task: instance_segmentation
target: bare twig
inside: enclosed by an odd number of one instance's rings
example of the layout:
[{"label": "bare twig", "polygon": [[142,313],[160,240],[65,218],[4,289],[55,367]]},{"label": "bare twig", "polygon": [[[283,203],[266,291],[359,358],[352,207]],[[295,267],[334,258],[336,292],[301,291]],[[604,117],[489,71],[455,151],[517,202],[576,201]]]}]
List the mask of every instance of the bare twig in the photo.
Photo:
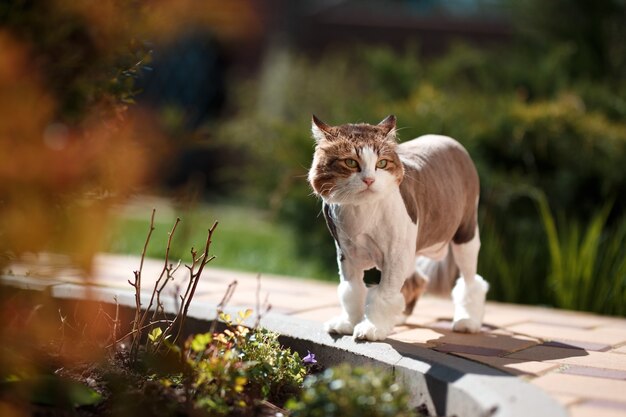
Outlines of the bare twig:
[{"label": "bare twig", "polygon": [[114,344],[117,339],[117,335],[119,331],[120,320],[119,319],[119,305],[118,300],[116,295],[114,298],[116,307],[114,320],[113,335],[113,340]]},{"label": "bare twig", "polygon": [[156,209],[152,210],[149,230],[142,252],[139,269],[134,272],[134,283],[128,281],[130,285],[134,288],[135,296],[135,317],[133,321],[133,340],[131,350],[131,358],[135,358],[141,336],[141,327],[140,323],[141,315],[141,277],[146,254],[151,236],[155,228],[154,225],[154,220]]},{"label": "bare twig", "polygon": [[229,284],[221,300],[218,304],[216,308],[217,312],[217,317],[212,323],[210,329],[210,333],[215,333],[218,321],[217,319],[223,312],[225,307],[232,297],[236,288],[239,282],[235,280]]},{"label": "bare twig", "polygon": [[[167,319],[161,296],[167,284],[173,280],[173,276],[181,264],[180,260],[175,266],[169,260],[172,240],[177,227],[180,222],[180,218],[177,219],[169,234],[163,267],[159,276],[153,287],[151,296],[147,308],[142,312],[141,297],[141,281],[144,262],[147,249],[154,227],[155,210],[153,209],[150,224],[150,229],[145,242],[141,258],[139,270],[134,271],[134,282],[128,281],[135,291],[135,316],[132,329],[129,333],[119,338],[117,336],[119,331],[118,322],[118,314],[116,310],[116,318],[112,320],[113,324],[113,343],[110,347],[132,335],[131,350],[131,361],[135,361],[144,330],[158,324],[166,324],[166,328],[161,334],[158,341],[150,347],[154,352],[158,351],[164,341],[176,331],[176,335],[171,342],[175,343],[180,338],[188,313],[189,308],[194,296],[203,271],[206,265],[216,257],[209,255],[213,234],[219,222],[214,223],[208,232],[204,249],[200,255],[192,247],[191,251],[192,259],[191,265],[185,265],[189,272],[189,279],[184,295],[180,295],[180,302],[176,303],[176,316],[172,319]],[[231,284],[221,304],[223,306],[232,297],[233,285]],[[164,320],[156,320],[162,314]],[[180,294],[179,286],[176,293]]]},{"label": "bare twig", "polygon": [[177,218],[174,225],[172,229],[169,233],[168,241],[166,249],[164,265],[159,277],[154,285],[149,303],[143,314],[140,319],[138,324],[138,328],[142,328],[152,307],[159,288],[159,286],[165,275],[165,280],[163,286],[169,281],[170,276],[169,259],[169,255],[171,246],[171,242],[177,227],[180,222],[180,218]]},{"label": "bare twig", "polygon": [[[189,268],[190,272],[190,282],[184,299],[180,306],[183,308],[180,315],[175,319],[178,323],[178,330],[174,342],[179,339],[187,316],[190,304],[195,294],[196,289],[202,273],[206,265],[216,257],[208,255],[212,241],[213,234],[218,224],[217,220],[208,231],[207,239],[206,240],[203,253],[199,259],[192,257],[192,266]],[[199,262],[199,267],[196,273],[193,272],[193,267]]]},{"label": "bare twig", "polygon": [[216,257],[212,256],[209,257],[208,252],[209,252],[213,234],[219,222],[215,222],[209,230],[202,255],[197,256],[197,251],[192,248],[191,251],[192,261],[191,265],[185,265],[189,272],[189,280],[184,295],[180,296],[180,304],[175,318],[166,329],[155,348],[155,351],[159,349],[165,337],[176,329],[176,335],[171,342],[174,343],[180,338],[188,312],[190,304],[195,294],[196,289],[202,273],[206,265]]},{"label": "bare twig", "polygon": [[[151,320],[155,320],[159,312],[164,313],[164,307],[161,301],[161,295],[167,284],[174,279],[173,276],[179,268],[181,264],[181,260],[179,260],[175,268],[173,264],[169,264],[169,265],[166,271],[167,275],[163,281],[161,285],[156,291],[156,307]],[[156,283],[155,287],[159,285],[160,278]],[[168,248],[170,243],[168,240]]]},{"label": "bare twig", "polygon": [[217,307],[218,312],[221,313],[234,294],[234,292],[239,282],[235,280],[229,284],[225,293]]},{"label": "bare twig", "polygon": [[261,274],[257,274],[256,300],[256,312],[257,312],[255,321],[254,328],[258,328],[260,324],[262,317],[269,312],[272,306],[269,303],[269,293],[267,293],[262,305],[260,302],[261,284]]}]

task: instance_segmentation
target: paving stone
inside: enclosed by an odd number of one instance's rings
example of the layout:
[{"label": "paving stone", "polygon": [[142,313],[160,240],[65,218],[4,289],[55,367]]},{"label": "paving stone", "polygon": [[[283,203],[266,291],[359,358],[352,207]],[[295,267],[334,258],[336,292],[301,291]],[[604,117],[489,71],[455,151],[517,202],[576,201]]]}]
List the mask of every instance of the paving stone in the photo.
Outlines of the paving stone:
[{"label": "paving stone", "polygon": [[543,320],[558,323],[564,320],[561,316],[561,310],[556,310],[551,308],[532,306],[521,306],[490,301],[486,304],[484,322],[502,327],[507,327],[519,324],[536,321],[539,322]]},{"label": "paving stone", "polygon": [[623,325],[612,324],[604,326],[600,326],[594,329],[595,331],[609,334],[613,334],[616,338],[620,339],[621,337],[622,342],[617,343],[613,343],[614,346],[618,346],[626,342],[626,326],[621,323]]},{"label": "paving stone", "polygon": [[409,316],[405,322],[405,325],[412,326],[412,327],[419,326],[425,326],[432,325],[437,319],[433,317],[425,316],[414,313],[410,316]]},{"label": "paving stone", "polygon": [[555,310],[555,312],[541,317],[533,317],[530,321],[531,323],[549,325],[555,325],[561,327],[569,327],[577,329],[593,329],[611,322],[601,316],[583,313],[560,311],[562,310]]},{"label": "paving stone", "polygon": [[480,346],[464,345],[451,344],[447,343],[439,344],[433,349],[442,352],[449,353],[462,354],[460,353],[486,356],[490,356],[497,357],[508,352],[502,349],[490,348]]},{"label": "paving stone", "polygon": [[505,356],[512,359],[521,359],[563,364],[585,366],[626,371],[626,355],[619,354],[608,352],[597,352],[574,349],[552,347],[542,345],[531,347]]},{"label": "paving stone", "polygon": [[573,405],[581,402],[581,398],[577,396],[565,394],[552,394],[551,397],[557,401],[562,405],[566,407],[569,407]]},{"label": "paving stone", "polygon": [[518,313],[523,311],[523,316],[527,322],[535,320],[539,321],[546,320],[553,321],[557,323],[567,320],[567,317],[572,314],[578,315],[584,313],[562,310],[544,306],[518,305],[493,301],[489,301],[486,306],[486,311],[502,313]]},{"label": "paving stone", "polygon": [[603,352],[611,350],[611,346],[606,344],[587,342],[567,340],[562,339],[560,340],[554,340],[545,342],[544,345],[547,346],[575,349],[579,349],[591,351],[598,351]]},{"label": "paving stone", "polygon": [[626,381],[626,371],[617,370],[613,369],[597,368],[585,366],[573,365],[568,365],[561,370],[562,373],[600,378],[622,380]]},{"label": "paving stone", "polygon": [[[449,332],[453,332],[453,324],[452,320],[439,320],[432,322],[427,326],[434,329],[438,329],[445,330]],[[489,332],[496,334],[505,334],[505,332],[501,332],[499,328],[492,326],[487,325],[483,325],[480,331],[484,333]],[[506,332],[506,335],[513,335],[510,332]]]},{"label": "paving stone", "polygon": [[609,401],[595,400],[591,400],[572,405],[568,410],[571,417],[624,417],[626,414],[626,403],[620,403]]},{"label": "paving stone", "polygon": [[608,408],[621,411],[626,413],[626,396],[620,401],[598,400],[590,400],[580,405],[596,406],[594,407]]},{"label": "paving stone", "polygon": [[505,310],[501,309],[497,310],[492,309],[487,305],[484,318],[483,323],[496,327],[504,327],[525,322],[528,321],[526,317],[518,311]]},{"label": "paving stone", "polygon": [[427,345],[432,346],[437,344],[439,339],[442,337],[442,334],[431,329],[427,328],[423,328],[416,328],[406,331],[401,331],[392,335],[391,337],[392,339],[408,343],[423,345]]},{"label": "paving stone", "polygon": [[483,332],[475,334],[459,333],[437,328],[432,329],[442,335],[437,339],[437,343],[443,343],[455,345],[460,345],[482,347],[507,352],[511,352],[527,348],[536,345],[538,342],[534,339],[523,336],[514,336],[498,334],[497,332]]},{"label": "paving stone", "polygon": [[411,343],[419,343],[433,345],[448,344],[454,346],[467,346],[467,348],[455,347],[455,352],[477,353],[476,349],[484,348],[491,352],[496,351],[501,354],[526,348],[538,344],[535,340],[523,337],[514,337],[486,332],[475,334],[457,333],[450,330],[437,327],[431,327],[425,326],[404,331],[400,331],[392,336],[394,339]]},{"label": "paving stone", "polygon": [[427,317],[441,319],[451,319],[454,311],[453,306],[451,301],[435,297],[424,297],[419,300],[413,312],[413,315],[423,317]]},{"label": "paving stone", "polygon": [[619,317],[607,316],[603,316],[603,317],[607,322],[607,326],[609,326],[621,329],[626,329],[626,320],[623,319],[625,318]]},{"label": "paving stone", "polygon": [[624,400],[624,394],[626,391],[626,381],[622,381],[566,374],[552,372],[531,380],[531,383],[545,390],[550,393],[564,394],[578,396],[582,398],[605,400],[620,402]]},{"label": "paving stone", "polygon": [[558,340],[567,340],[589,342],[601,344],[616,345],[626,342],[626,332],[621,332],[605,329],[601,329],[583,330],[569,327],[532,323],[525,323],[507,327],[508,330],[518,333],[549,340],[559,339]]},{"label": "paving stone", "polygon": [[[563,310],[554,308],[522,305],[516,305],[489,301],[486,307],[485,321],[488,321],[489,314],[501,314],[505,316],[511,316],[514,320],[517,316],[519,323],[513,323],[509,325],[526,323],[532,324],[538,324],[568,327],[573,329],[588,330],[598,327],[611,325],[617,327],[626,328],[626,321],[617,318],[597,315],[590,313]],[[508,327],[508,324],[503,324]]]},{"label": "paving stone", "polygon": [[518,360],[494,356],[487,356],[465,353],[457,353],[458,355],[497,368],[514,375],[524,375],[539,376],[557,368],[560,365],[540,362],[538,361],[530,361]]},{"label": "paving stone", "polygon": [[[238,308],[245,309],[249,308],[255,311],[257,310],[256,299],[256,291],[235,291],[231,299],[228,301],[227,306],[234,308]],[[292,314],[299,310],[294,305],[287,303],[274,303],[270,294],[269,303],[271,306],[271,311],[283,314]],[[208,294],[201,294],[193,300],[197,302],[208,301],[213,304],[217,304],[222,300],[223,294],[213,293]],[[261,304],[265,299],[264,293],[261,298]],[[303,303],[301,299],[299,305],[302,307]],[[317,308],[317,305],[312,306]]]}]

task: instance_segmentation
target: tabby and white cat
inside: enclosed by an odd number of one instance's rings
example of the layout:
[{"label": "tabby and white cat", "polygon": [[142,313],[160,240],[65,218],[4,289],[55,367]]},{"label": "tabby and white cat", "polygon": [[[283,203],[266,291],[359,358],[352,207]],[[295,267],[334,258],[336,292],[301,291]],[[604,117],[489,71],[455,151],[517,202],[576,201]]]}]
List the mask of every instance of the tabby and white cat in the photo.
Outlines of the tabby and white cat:
[{"label": "tabby and white cat", "polygon": [[[340,281],[338,292],[344,314],[325,323],[326,330],[332,333],[353,334],[355,339],[382,340],[390,334],[394,326],[410,315],[427,282],[429,287],[450,288],[459,271],[461,275],[452,289],[454,307],[453,330],[464,332],[478,332],[481,328],[488,285],[476,272],[480,242],[477,221],[477,208],[479,193],[479,178],[467,151],[457,141],[444,136],[428,135],[400,144],[396,143],[396,118],[390,115],[377,125],[363,124],[328,125],[313,116],[312,131],[316,145],[309,181],[315,192],[323,201],[323,212],[337,248]],[[381,271],[380,284],[368,290],[363,281],[364,271],[374,267]]]}]

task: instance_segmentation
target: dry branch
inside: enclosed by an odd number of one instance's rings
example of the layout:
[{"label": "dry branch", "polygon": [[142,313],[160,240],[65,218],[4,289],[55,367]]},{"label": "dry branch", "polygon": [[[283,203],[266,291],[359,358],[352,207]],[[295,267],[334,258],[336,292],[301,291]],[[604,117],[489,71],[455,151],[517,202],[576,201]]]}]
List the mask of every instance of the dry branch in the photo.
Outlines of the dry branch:
[{"label": "dry branch", "polygon": [[154,225],[154,221],[156,209],[152,210],[149,230],[142,252],[139,269],[134,272],[134,283],[128,281],[130,285],[134,288],[135,296],[135,317],[133,321],[133,338],[131,350],[131,357],[137,356],[136,354],[141,336],[141,327],[140,323],[141,315],[141,277],[146,254],[150,239],[155,228]]}]

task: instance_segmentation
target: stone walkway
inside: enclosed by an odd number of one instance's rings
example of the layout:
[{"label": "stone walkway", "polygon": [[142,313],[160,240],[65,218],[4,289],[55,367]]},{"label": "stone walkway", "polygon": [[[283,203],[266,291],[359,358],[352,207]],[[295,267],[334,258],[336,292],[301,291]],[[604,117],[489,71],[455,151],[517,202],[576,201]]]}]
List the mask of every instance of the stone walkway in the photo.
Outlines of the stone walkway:
[{"label": "stone walkway", "polygon": [[[567,408],[573,417],[603,417],[626,416],[626,319],[544,308],[489,302],[486,307],[485,324],[481,333],[472,335],[451,332],[452,305],[450,300],[425,296],[421,299],[406,325],[398,326],[390,337],[417,347],[431,349],[482,363],[502,370],[538,386]],[[321,323],[340,312],[334,284],[303,279],[264,275],[261,279],[260,301],[267,296],[274,312]],[[207,268],[199,285],[194,302],[215,304],[221,300],[228,284],[236,280],[239,284],[228,306],[257,309],[257,278],[255,274]],[[139,258],[101,254],[96,261],[96,284],[131,292],[127,280],[133,277],[132,271],[138,269]],[[162,267],[162,261],[146,260],[143,273],[145,289],[157,277]],[[39,270],[30,264],[28,274],[45,274],[47,266]],[[70,274],[64,274],[64,281],[73,280]],[[16,265],[14,274],[24,273]],[[183,279],[183,267],[176,279]]]}]

